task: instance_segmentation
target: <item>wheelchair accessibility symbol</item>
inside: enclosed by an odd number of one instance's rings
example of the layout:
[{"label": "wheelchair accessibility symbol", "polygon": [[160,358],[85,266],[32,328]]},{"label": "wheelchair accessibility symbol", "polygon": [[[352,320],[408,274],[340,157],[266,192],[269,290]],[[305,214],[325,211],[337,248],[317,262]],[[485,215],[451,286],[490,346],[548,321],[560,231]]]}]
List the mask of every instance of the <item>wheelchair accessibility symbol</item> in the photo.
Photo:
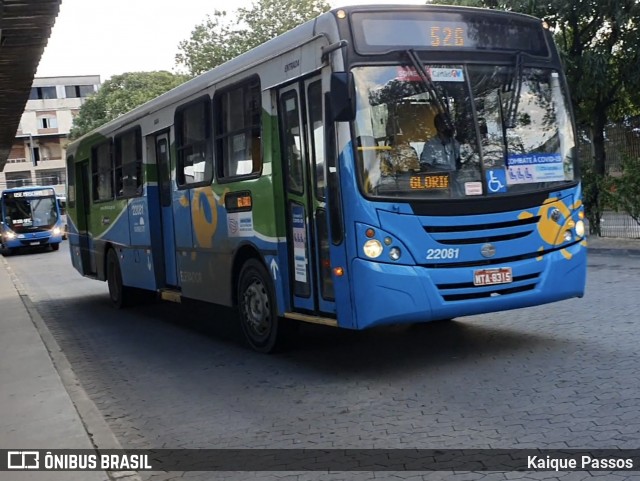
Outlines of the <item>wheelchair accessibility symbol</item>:
[{"label": "wheelchair accessibility symbol", "polygon": [[502,169],[495,169],[491,170],[487,170],[486,173],[487,186],[489,193],[497,193],[506,192],[507,190],[506,172]]}]

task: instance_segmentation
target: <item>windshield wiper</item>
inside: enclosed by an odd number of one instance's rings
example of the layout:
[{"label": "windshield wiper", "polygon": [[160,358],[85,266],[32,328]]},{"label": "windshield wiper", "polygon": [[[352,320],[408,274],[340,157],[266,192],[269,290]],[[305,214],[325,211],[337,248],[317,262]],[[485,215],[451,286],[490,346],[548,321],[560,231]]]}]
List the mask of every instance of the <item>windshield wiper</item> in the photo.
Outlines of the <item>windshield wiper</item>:
[{"label": "windshield wiper", "polygon": [[508,128],[512,129],[516,127],[517,114],[522,85],[523,69],[522,56],[522,52],[518,52],[516,55],[515,67],[514,74],[510,82],[506,91],[511,91],[512,95],[508,104],[504,119],[505,129]]},{"label": "windshield wiper", "polygon": [[408,57],[427,90],[429,94],[435,101],[439,112],[443,114],[447,127],[454,131],[454,126],[450,116],[448,108],[442,101],[437,91],[435,84],[434,84],[415,51],[412,49],[407,49],[406,52]]}]

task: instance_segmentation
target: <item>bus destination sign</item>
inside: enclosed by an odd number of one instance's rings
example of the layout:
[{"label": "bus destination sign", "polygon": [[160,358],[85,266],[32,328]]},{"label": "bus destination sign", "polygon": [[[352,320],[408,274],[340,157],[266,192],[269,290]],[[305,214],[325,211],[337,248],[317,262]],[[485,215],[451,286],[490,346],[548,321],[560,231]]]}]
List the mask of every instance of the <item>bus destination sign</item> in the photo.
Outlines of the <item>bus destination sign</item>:
[{"label": "bus destination sign", "polygon": [[42,189],[40,190],[34,190],[11,192],[5,192],[3,195],[7,198],[23,198],[40,197],[53,196],[55,192],[51,189]]}]

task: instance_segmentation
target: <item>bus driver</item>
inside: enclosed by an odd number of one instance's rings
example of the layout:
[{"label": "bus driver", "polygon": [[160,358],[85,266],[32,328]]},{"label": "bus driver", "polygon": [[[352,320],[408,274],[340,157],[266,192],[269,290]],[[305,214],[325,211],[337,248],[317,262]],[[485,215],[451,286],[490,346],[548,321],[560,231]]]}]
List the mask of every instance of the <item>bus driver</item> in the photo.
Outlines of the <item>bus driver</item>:
[{"label": "bus driver", "polygon": [[460,163],[460,146],[458,142],[454,137],[454,132],[452,128],[448,127],[444,114],[438,113],[434,119],[434,125],[436,129],[436,135],[426,142],[420,157],[420,166],[422,170],[456,170]]}]

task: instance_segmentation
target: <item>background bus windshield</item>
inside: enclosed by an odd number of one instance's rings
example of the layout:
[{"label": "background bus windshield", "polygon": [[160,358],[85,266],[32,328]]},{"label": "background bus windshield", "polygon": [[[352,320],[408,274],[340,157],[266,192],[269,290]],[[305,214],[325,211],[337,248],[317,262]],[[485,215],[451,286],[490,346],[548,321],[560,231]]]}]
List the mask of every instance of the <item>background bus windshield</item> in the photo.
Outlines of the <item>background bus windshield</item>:
[{"label": "background bus windshield", "polygon": [[45,230],[51,229],[58,220],[58,215],[56,207],[56,197],[52,195],[45,197],[23,197],[5,196],[4,201],[4,221],[15,233]]},{"label": "background bus windshield", "polygon": [[561,88],[559,73],[550,69],[484,65],[425,65],[426,70],[432,81],[428,86],[410,65],[359,67],[353,69],[357,92],[357,116],[355,125],[359,172],[363,192],[369,196],[425,198],[459,198],[530,192],[551,188],[577,180],[575,169],[575,139],[568,109],[568,98]]}]

